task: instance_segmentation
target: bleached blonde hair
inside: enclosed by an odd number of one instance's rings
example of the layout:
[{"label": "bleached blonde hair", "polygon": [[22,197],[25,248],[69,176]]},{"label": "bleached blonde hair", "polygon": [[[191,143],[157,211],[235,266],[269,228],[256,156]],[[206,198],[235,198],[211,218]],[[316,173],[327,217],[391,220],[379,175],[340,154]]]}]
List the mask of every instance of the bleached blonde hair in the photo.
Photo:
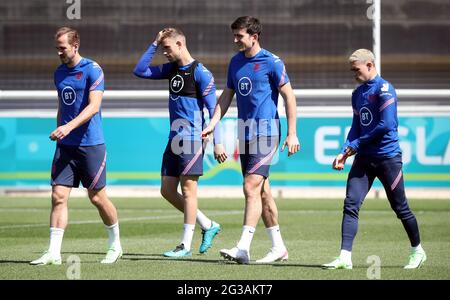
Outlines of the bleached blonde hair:
[{"label": "bleached blonde hair", "polygon": [[354,52],[351,55],[348,60],[349,60],[350,63],[357,62],[361,62],[363,63],[370,62],[374,63],[375,61],[375,57],[373,53],[370,50],[366,49],[359,49]]}]

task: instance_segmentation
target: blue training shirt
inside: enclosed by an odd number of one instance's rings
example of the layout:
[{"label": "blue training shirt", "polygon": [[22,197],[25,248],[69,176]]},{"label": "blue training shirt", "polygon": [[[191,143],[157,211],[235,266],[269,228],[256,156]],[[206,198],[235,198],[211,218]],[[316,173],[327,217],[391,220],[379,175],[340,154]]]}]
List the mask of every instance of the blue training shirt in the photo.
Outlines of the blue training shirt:
[{"label": "blue training shirt", "polygon": [[[216,88],[213,75],[209,70],[200,63],[194,62],[180,67],[176,62],[153,66],[149,66],[157,49],[157,45],[152,43],[136,65],[133,73],[140,78],[155,79],[171,79],[169,91],[169,112],[171,129],[169,135],[169,139],[173,139],[176,135],[187,140],[202,140],[201,133],[205,122],[204,117],[203,108],[206,107],[209,113],[210,119],[213,116],[216,103]],[[182,95],[174,94],[174,91],[182,91],[184,84],[188,85],[190,69],[196,63],[193,76],[196,93],[191,93],[188,95]],[[221,144],[220,127],[216,126],[214,130],[214,144]],[[184,76],[176,75],[177,71]]]},{"label": "blue training shirt", "polygon": [[280,135],[280,130],[279,117],[277,109],[279,93],[278,88],[289,82],[289,78],[283,61],[278,57],[265,49],[262,49],[254,56],[248,59],[243,52],[239,52],[231,59],[228,70],[227,87],[236,91],[238,114],[238,136],[240,139],[251,140],[258,136],[275,136]]},{"label": "blue training shirt", "polygon": [[375,78],[362,84],[353,91],[352,96],[353,119],[351,128],[346,141],[341,151],[342,154],[348,146],[354,149],[358,154],[379,157],[385,157],[389,158],[401,153],[398,135],[397,96],[394,87],[387,81],[378,75]]},{"label": "blue training shirt", "polygon": [[[57,126],[61,126],[66,124],[78,116],[83,109],[89,104],[89,95],[90,91],[104,91],[104,75],[102,69],[96,62],[86,58],[82,58],[78,64],[72,68],[68,68],[66,64],[61,64],[56,70],[54,74],[54,82],[58,93],[60,118]],[[58,142],[59,144],[77,146],[90,146],[103,144],[104,140],[101,116],[101,110],[88,121],[72,131],[63,139]]]}]

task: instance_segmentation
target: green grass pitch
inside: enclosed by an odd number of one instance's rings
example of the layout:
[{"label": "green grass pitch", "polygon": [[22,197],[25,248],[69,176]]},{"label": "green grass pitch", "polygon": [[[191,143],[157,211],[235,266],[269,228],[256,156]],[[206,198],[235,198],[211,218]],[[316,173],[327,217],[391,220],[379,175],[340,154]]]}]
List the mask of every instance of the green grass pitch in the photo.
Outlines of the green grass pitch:
[{"label": "green grass pitch", "polygon": [[[209,216],[222,225],[222,231],[215,239],[213,247],[204,255],[197,254],[201,238],[200,228],[197,226],[193,242],[193,256],[188,259],[169,259],[162,256],[163,252],[172,248],[179,242],[182,231],[183,216],[162,199],[120,198],[111,199],[118,208],[124,257],[115,265],[100,265],[107,246],[107,235],[96,210],[87,198],[69,199],[69,225],[65,233],[62,249],[63,264],[59,266],[32,266],[27,263],[38,257],[48,246],[48,224],[50,208],[50,198],[40,198],[0,197],[0,279],[67,279],[68,264],[66,259],[72,255],[78,256],[81,262],[79,270],[80,279],[145,279],[150,280],[171,279],[228,280],[331,279],[367,279],[372,263],[367,262],[368,256],[377,255],[381,262],[380,279],[450,279],[450,200],[410,199],[410,204],[418,220],[421,232],[422,244],[428,255],[428,260],[422,268],[417,270],[402,270],[408,259],[409,243],[400,221],[395,216],[386,200],[367,199],[361,209],[359,229],[353,248],[353,270],[322,270],[319,265],[330,261],[339,253],[342,200],[334,199],[278,199],[279,219],[283,236],[289,251],[289,261],[267,265],[240,265],[224,261],[219,255],[219,249],[233,247],[240,236],[243,217],[244,199],[199,199],[200,208]],[[251,256],[252,261],[264,256],[271,245],[261,220],[252,241]]]}]

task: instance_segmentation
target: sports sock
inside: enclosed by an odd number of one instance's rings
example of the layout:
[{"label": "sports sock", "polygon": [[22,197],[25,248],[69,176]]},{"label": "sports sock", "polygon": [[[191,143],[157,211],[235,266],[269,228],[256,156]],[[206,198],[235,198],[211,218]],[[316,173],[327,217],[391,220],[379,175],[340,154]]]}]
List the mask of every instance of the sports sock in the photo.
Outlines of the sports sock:
[{"label": "sports sock", "polygon": [[347,263],[351,263],[351,251],[346,250],[342,249],[340,253],[340,256],[339,256],[343,261]]},{"label": "sports sock", "polygon": [[280,230],[279,225],[277,225],[272,227],[266,228],[266,230],[272,243],[272,247],[275,248],[281,249],[285,248],[285,247],[281,234]]},{"label": "sports sock", "polygon": [[212,226],[212,220],[211,220],[199,210],[197,210],[197,214],[196,221],[203,230],[207,230],[211,228]]},{"label": "sports sock", "polygon": [[117,249],[121,248],[119,230],[119,223],[117,222],[114,224],[109,226],[105,225],[108,235],[108,249]]},{"label": "sports sock", "polygon": [[50,227],[50,242],[48,250],[53,256],[60,256],[63,237],[64,233],[64,229],[54,227]]},{"label": "sports sock", "polygon": [[240,249],[249,251],[253,236],[254,236],[255,228],[250,226],[244,225],[243,228],[242,232],[241,237],[237,245],[238,248]]},{"label": "sports sock", "polygon": [[190,251],[191,247],[191,245],[195,228],[195,224],[184,224],[183,228],[184,227],[182,239],[181,243],[184,244],[185,249],[189,251]]},{"label": "sports sock", "polygon": [[423,253],[425,252],[420,243],[419,245],[415,247],[411,247],[411,250],[414,252]]}]

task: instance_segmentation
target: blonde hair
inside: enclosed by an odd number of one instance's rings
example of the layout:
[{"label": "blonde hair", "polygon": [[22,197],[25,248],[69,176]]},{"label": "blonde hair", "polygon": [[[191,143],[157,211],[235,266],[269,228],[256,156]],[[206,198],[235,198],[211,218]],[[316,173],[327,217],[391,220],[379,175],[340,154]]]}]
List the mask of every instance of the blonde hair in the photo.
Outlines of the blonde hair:
[{"label": "blonde hair", "polygon": [[370,62],[374,63],[375,61],[375,57],[373,53],[370,50],[366,49],[359,49],[354,52],[351,55],[348,60],[349,60],[350,63],[357,62],[362,62],[364,63],[369,61]]}]

